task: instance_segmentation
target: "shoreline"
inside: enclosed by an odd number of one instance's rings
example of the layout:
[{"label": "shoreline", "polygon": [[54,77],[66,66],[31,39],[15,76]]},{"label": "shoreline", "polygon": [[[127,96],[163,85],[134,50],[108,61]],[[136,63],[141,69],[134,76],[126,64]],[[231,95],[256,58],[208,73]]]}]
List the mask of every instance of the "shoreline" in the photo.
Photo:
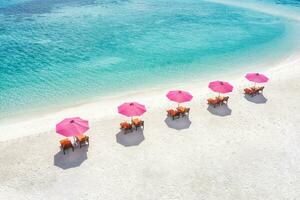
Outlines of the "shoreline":
[{"label": "shoreline", "polygon": [[[226,71],[226,73],[210,74],[205,78],[201,77],[200,80],[190,80],[185,82],[156,86],[149,88],[145,88],[146,92],[142,90],[125,92],[120,95],[114,95],[102,97],[98,100],[79,104],[57,110],[53,112],[53,110],[46,113],[39,113],[26,118],[1,119],[0,124],[0,128],[2,130],[3,135],[1,135],[0,142],[22,137],[41,133],[51,131],[55,132],[54,128],[56,123],[67,117],[79,116],[90,121],[92,124],[101,120],[114,119],[116,118],[116,124],[118,124],[117,118],[121,117],[117,112],[117,106],[126,101],[138,101],[146,105],[148,111],[154,109],[171,107],[175,104],[169,101],[164,97],[168,90],[175,89],[181,89],[189,91],[193,94],[194,98],[192,101],[199,101],[200,97],[202,102],[208,97],[214,95],[207,87],[208,82],[217,79],[231,82],[234,86],[234,90],[233,93],[241,93],[240,88],[241,87],[251,84],[251,83],[244,79],[243,75],[251,69],[257,70],[270,76],[272,82],[272,77],[276,71],[284,70],[289,71],[287,68],[295,65],[300,65],[299,52],[290,55],[284,58],[280,61],[276,61],[278,64],[271,67],[263,67],[258,70],[259,66],[253,67],[247,67],[235,69],[231,71]],[[160,102],[159,104],[153,103],[153,99],[156,102]],[[3,134],[11,132],[15,134]],[[124,116],[123,120],[127,120]]]},{"label": "shoreline", "polygon": [[[67,110],[80,107],[84,105],[104,102],[109,101],[112,99],[124,98],[125,97],[142,93],[146,90],[152,92],[158,91],[163,89],[170,90],[171,87],[176,87],[182,85],[187,85],[188,88],[190,84],[186,84],[187,80],[193,83],[198,84],[202,82],[205,86],[209,81],[223,77],[227,79],[235,79],[243,73],[253,70],[260,71],[264,71],[271,68],[267,66],[276,66],[290,57],[290,55],[299,54],[300,50],[297,45],[296,45],[289,49],[283,48],[283,50],[274,54],[269,53],[270,47],[275,48],[281,47],[285,42],[289,43],[290,40],[294,40],[294,34],[299,31],[291,30],[290,33],[278,38],[274,41],[262,44],[262,45],[251,50],[251,53],[243,52],[240,56],[234,54],[230,56],[231,61],[230,64],[226,63],[224,67],[217,70],[215,69],[202,71],[198,70],[193,71],[193,73],[189,72],[183,77],[179,77],[179,79],[168,79],[160,82],[156,80],[155,82],[143,84],[133,89],[97,94],[96,92],[91,96],[87,96],[80,99],[69,99],[64,102],[57,104],[43,104],[38,106],[28,105],[22,110],[18,111],[18,109],[9,111],[4,111],[4,114],[0,118],[0,127],[4,125],[27,121],[31,119],[42,117],[46,115],[63,112],[65,110]],[[197,64],[191,63],[191,65],[198,67]],[[221,64],[215,64],[211,66],[213,67],[216,65],[223,65]],[[257,54],[252,54],[255,50]],[[250,64],[246,62],[250,60]],[[288,29],[291,29],[290,24]]]}]

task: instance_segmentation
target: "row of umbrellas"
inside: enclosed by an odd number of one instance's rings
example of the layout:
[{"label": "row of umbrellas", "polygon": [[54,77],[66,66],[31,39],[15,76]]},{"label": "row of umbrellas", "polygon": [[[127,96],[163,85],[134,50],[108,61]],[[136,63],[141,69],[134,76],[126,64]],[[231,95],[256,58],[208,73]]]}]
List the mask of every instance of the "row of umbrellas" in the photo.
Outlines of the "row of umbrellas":
[{"label": "row of umbrellas", "polygon": [[[56,132],[66,137],[77,136],[84,134],[89,128],[89,122],[78,117],[73,118],[67,118],[62,121],[56,125]],[[143,115],[146,111],[146,107],[138,102],[132,102],[128,103],[124,103],[117,108],[119,113],[128,117],[139,116]],[[181,103],[191,101],[193,97],[189,92],[180,90],[176,90],[167,92],[167,98],[174,102]],[[209,83],[209,87],[212,91],[220,93],[228,93],[233,91],[233,87],[230,83],[222,81],[214,81]],[[248,73],[245,77],[250,81],[257,83],[263,83],[268,81],[268,79],[265,75],[258,73]]]}]

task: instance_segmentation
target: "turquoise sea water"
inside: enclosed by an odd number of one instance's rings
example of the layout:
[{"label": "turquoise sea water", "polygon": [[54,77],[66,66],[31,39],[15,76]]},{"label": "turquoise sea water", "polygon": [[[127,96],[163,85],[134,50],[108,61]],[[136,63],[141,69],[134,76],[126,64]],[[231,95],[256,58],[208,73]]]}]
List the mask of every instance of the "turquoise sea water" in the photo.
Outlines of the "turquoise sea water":
[{"label": "turquoise sea water", "polygon": [[[138,88],[156,86],[168,82],[181,81],[190,77],[195,78],[200,78],[210,73],[220,73],[230,70],[261,62],[265,59],[276,59],[293,51],[299,44],[297,37],[300,33],[297,21],[276,15],[276,16],[250,9],[199,0],[51,0],[0,0],[0,119],[26,112],[37,111],[82,102],[92,97],[99,97],[109,94],[116,94],[120,91],[134,90]],[[300,2],[295,0],[276,0],[252,1],[248,1],[258,6],[261,4],[275,6],[285,11],[291,10],[296,11],[300,10]]]}]

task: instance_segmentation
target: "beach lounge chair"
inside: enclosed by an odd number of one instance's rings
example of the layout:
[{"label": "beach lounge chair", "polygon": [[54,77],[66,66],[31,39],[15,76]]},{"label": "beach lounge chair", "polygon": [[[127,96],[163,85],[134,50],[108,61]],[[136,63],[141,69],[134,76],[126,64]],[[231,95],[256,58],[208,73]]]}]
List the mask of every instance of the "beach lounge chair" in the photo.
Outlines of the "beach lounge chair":
[{"label": "beach lounge chair", "polygon": [[62,140],[60,140],[60,144],[61,146],[60,147],[64,154],[65,154],[65,151],[70,148],[72,148],[72,151],[74,151],[74,147],[71,141],[67,138],[66,138]]},{"label": "beach lounge chair", "polygon": [[81,149],[81,146],[85,144],[89,145],[89,136],[83,135],[78,136],[74,137],[76,138],[76,143],[79,144],[79,145]]},{"label": "beach lounge chair", "polygon": [[260,87],[257,87],[253,89],[257,92],[255,93],[263,93],[264,87],[264,86]]},{"label": "beach lounge chair", "polygon": [[189,115],[190,109],[190,108],[180,106],[180,107],[177,108],[177,111],[181,114],[179,115],[184,116]]},{"label": "beach lounge chair", "polygon": [[225,104],[227,104],[229,99],[229,96],[224,96],[226,97],[221,97],[221,99],[220,100],[222,105]]},{"label": "beach lounge chair", "polygon": [[168,116],[171,117],[172,117],[173,121],[175,118],[179,118],[180,116],[180,112],[176,111],[178,110],[169,109],[168,111],[167,109]]},{"label": "beach lounge chair", "polygon": [[138,127],[142,127],[144,130],[144,121],[139,119],[140,118],[134,118],[136,119],[132,119],[132,124],[135,128],[137,131]]},{"label": "beach lounge chair", "polygon": [[220,105],[221,102],[220,99],[216,98],[211,98],[207,99],[208,104],[213,106],[214,108],[219,105]]},{"label": "beach lounge chair", "polygon": [[252,88],[245,88],[244,91],[244,93],[253,97],[255,95],[256,91]]},{"label": "beach lounge chair", "polygon": [[132,132],[133,131],[132,124],[131,124],[127,122],[123,122],[121,123],[120,124],[120,129],[125,132],[123,133],[126,134],[129,132]]},{"label": "beach lounge chair", "polygon": [[185,109],[183,115],[185,116],[189,116],[190,108],[185,107]]},{"label": "beach lounge chair", "polygon": [[264,86],[260,87],[256,87],[246,88],[244,90],[245,94],[250,95],[252,97],[258,94],[263,93],[264,87]]}]

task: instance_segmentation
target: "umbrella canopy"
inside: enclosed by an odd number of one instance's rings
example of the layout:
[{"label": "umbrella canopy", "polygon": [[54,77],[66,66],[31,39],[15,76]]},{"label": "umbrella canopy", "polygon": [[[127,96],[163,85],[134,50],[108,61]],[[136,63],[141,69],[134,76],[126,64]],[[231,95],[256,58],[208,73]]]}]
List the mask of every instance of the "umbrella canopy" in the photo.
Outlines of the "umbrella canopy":
[{"label": "umbrella canopy", "polygon": [[269,79],[269,78],[262,74],[258,73],[249,73],[244,76],[249,80],[249,81],[257,83],[263,83],[268,81]]},{"label": "umbrella canopy", "polygon": [[233,88],[233,86],[227,82],[221,81],[212,81],[214,82],[210,82],[208,87],[213,91],[216,92],[223,93],[227,93],[232,92]]},{"label": "umbrella canopy", "polygon": [[123,105],[118,106],[118,112],[123,115],[128,116],[126,117],[140,116],[146,112],[146,110],[145,106],[136,102],[128,102],[126,103],[121,104]]},{"label": "umbrella canopy", "polygon": [[166,95],[168,99],[172,100],[170,101],[176,101],[174,102],[181,103],[191,101],[193,97],[189,92],[180,90],[176,90],[172,91],[169,91],[167,95]]},{"label": "umbrella canopy", "polygon": [[79,117],[75,117],[73,118],[67,118],[60,122],[56,125],[56,132],[66,137],[77,136],[81,135],[89,129],[89,124],[87,120],[84,120]]}]

